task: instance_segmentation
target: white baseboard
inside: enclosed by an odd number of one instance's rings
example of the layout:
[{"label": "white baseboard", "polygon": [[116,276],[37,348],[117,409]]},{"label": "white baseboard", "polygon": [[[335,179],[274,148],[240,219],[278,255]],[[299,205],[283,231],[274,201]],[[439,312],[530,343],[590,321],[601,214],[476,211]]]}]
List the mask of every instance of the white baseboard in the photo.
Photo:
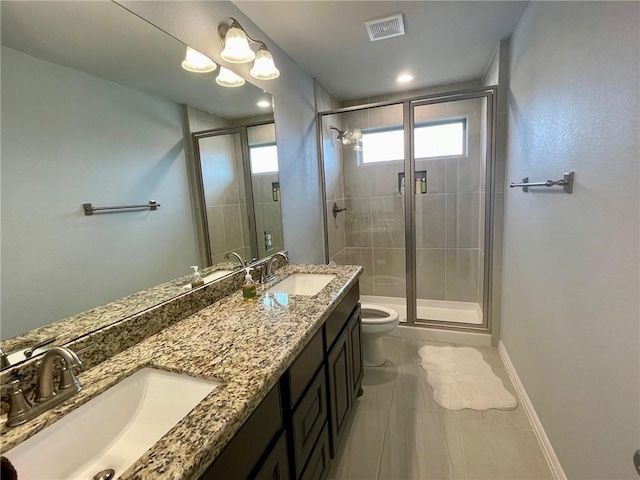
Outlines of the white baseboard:
[{"label": "white baseboard", "polygon": [[421,340],[438,342],[453,343],[459,345],[482,346],[491,346],[491,336],[487,334],[459,331],[417,327],[400,324],[399,326],[390,333],[390,336],[412,339],[417,337]]},{"label": "white baseboard", "polygon": [[504,345],[501,339],[498,345],[498,350],[506,369],[510,379],[516,391],[518,398],[521,403],[532,426],[536,437],[541,448],[547,463],[555,480],[567,480],[567,478],[538,416],[519,377]]}]

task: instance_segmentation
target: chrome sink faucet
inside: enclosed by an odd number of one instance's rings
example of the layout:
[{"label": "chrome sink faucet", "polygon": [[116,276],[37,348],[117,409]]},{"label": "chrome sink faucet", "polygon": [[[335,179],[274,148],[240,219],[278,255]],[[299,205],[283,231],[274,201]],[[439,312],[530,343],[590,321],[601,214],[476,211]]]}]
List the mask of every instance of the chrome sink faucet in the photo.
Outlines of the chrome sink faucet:
[{"label": "chrome sink faucet", "polygon": [[267,281],[275,274],[273,271],[273,264],[274,260],[278,257],[282,258],[285,262],[288,262],[288,256],[283,252],[278,252],[274,254],[273,254],[266,264],[266,266],[264,270]]},{"label": "chrome sink faucet", "polygon": [[53,347],[44,355],[37,379],[35,403],[42,403],[50,401],[54,396],[58,395],[54,389],[53,380],[53,372],[54,362],[56,358],[61,358],[65,361],[61,371],[58,393],[68,389],[75,389],[76,392],[81,390],[81,386],[72,369],[76,367],[81,369],[82,363],[74,352],[64,347]]},{"label": "chrome sink faucet", "polygon": [[[37,376],[35,397],[33,403],[29,402],[24,396],[19,384],[19,380],[15,379],[7,383],[5,387],[10,390],[10,408],[7,419],[7,426],[12,427],[20,425],[61,403],[81,390],[82,386],[73,372],[74,367],[80,368],[82,364],[77,355],[68,348],[56,346],[48,350],[44,356]],[[54,388],[53,374],[54,370],[54,363],[56,359],[62,359],[64,363],[61,369],[58,389]]]},{"label": "chrome sink faucet", "polygon": [[246,266],[246,262],[245,261],[240,255],[235,252],[230,252],[226,254],[224,258],[226,259],[230,259],[232,257],[230,256],[235,256],[240,263],[241,267],[245,267]]}]

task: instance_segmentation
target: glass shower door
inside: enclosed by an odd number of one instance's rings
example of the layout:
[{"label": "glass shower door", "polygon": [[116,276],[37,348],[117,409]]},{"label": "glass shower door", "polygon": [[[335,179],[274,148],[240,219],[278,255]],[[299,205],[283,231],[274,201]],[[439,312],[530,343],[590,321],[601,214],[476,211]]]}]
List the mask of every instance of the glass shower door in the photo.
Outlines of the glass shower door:
[{"label": "glass shower door", "polygon": [[443,325],[464,325],[468,327],[486,327],[487,322],[483,315],[488,259],[488,241],[485,237],[486,193],[490,173],[489,151],[491,101],[489,92],[412,103],[412,156],[411,169],[415,180],[414,229],[415,271],[408,304],[412,306],[416,323],[431,323]]},{"label": "glass shower door", "polygon": [[405,150],[403,104],[366,108],[322,116],[322,153],[325,183],[327,248],[329,260],[341,264],[356,264],[364,266],[364,273],[360,280],[361,302],[391,306],[399,312],[401,319],[406,319],[406,269],[405,214],[404,195],[408,190],[405,179]]}]

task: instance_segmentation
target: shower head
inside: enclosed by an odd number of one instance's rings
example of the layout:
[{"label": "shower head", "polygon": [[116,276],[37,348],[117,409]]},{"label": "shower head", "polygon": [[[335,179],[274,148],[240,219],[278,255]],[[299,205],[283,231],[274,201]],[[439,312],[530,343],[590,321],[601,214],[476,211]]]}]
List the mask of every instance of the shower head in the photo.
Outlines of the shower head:
[{"label": "shower head", "polygon": [[338,128],[331,125],[330,127],[330,131],[337,131],[336,142],[343,147],[348,146],[355,145],[354,150],[361,151],[361,146],[362,133],[359,128],[355,128],[351,130],[341,130]]}]

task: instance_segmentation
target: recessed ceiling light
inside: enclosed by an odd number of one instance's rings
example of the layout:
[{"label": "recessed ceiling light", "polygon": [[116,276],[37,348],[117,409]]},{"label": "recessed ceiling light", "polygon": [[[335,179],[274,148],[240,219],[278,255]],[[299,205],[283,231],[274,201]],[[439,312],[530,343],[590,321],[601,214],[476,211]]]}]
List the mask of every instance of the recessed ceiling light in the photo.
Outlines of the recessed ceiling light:
[{"label": "recessed ceiling light", "polygon": [[257,103],[257,106],[263,108],[267,108],[271,106],[271,104],[269,101],[265,100],[262,100]]},{"label": "recessed ceiling light", "polygon": [[414,79],[413,75],[409,74],[401,74],[396,78],[396,82],[401,83],[406,83],[411,81]]}]

